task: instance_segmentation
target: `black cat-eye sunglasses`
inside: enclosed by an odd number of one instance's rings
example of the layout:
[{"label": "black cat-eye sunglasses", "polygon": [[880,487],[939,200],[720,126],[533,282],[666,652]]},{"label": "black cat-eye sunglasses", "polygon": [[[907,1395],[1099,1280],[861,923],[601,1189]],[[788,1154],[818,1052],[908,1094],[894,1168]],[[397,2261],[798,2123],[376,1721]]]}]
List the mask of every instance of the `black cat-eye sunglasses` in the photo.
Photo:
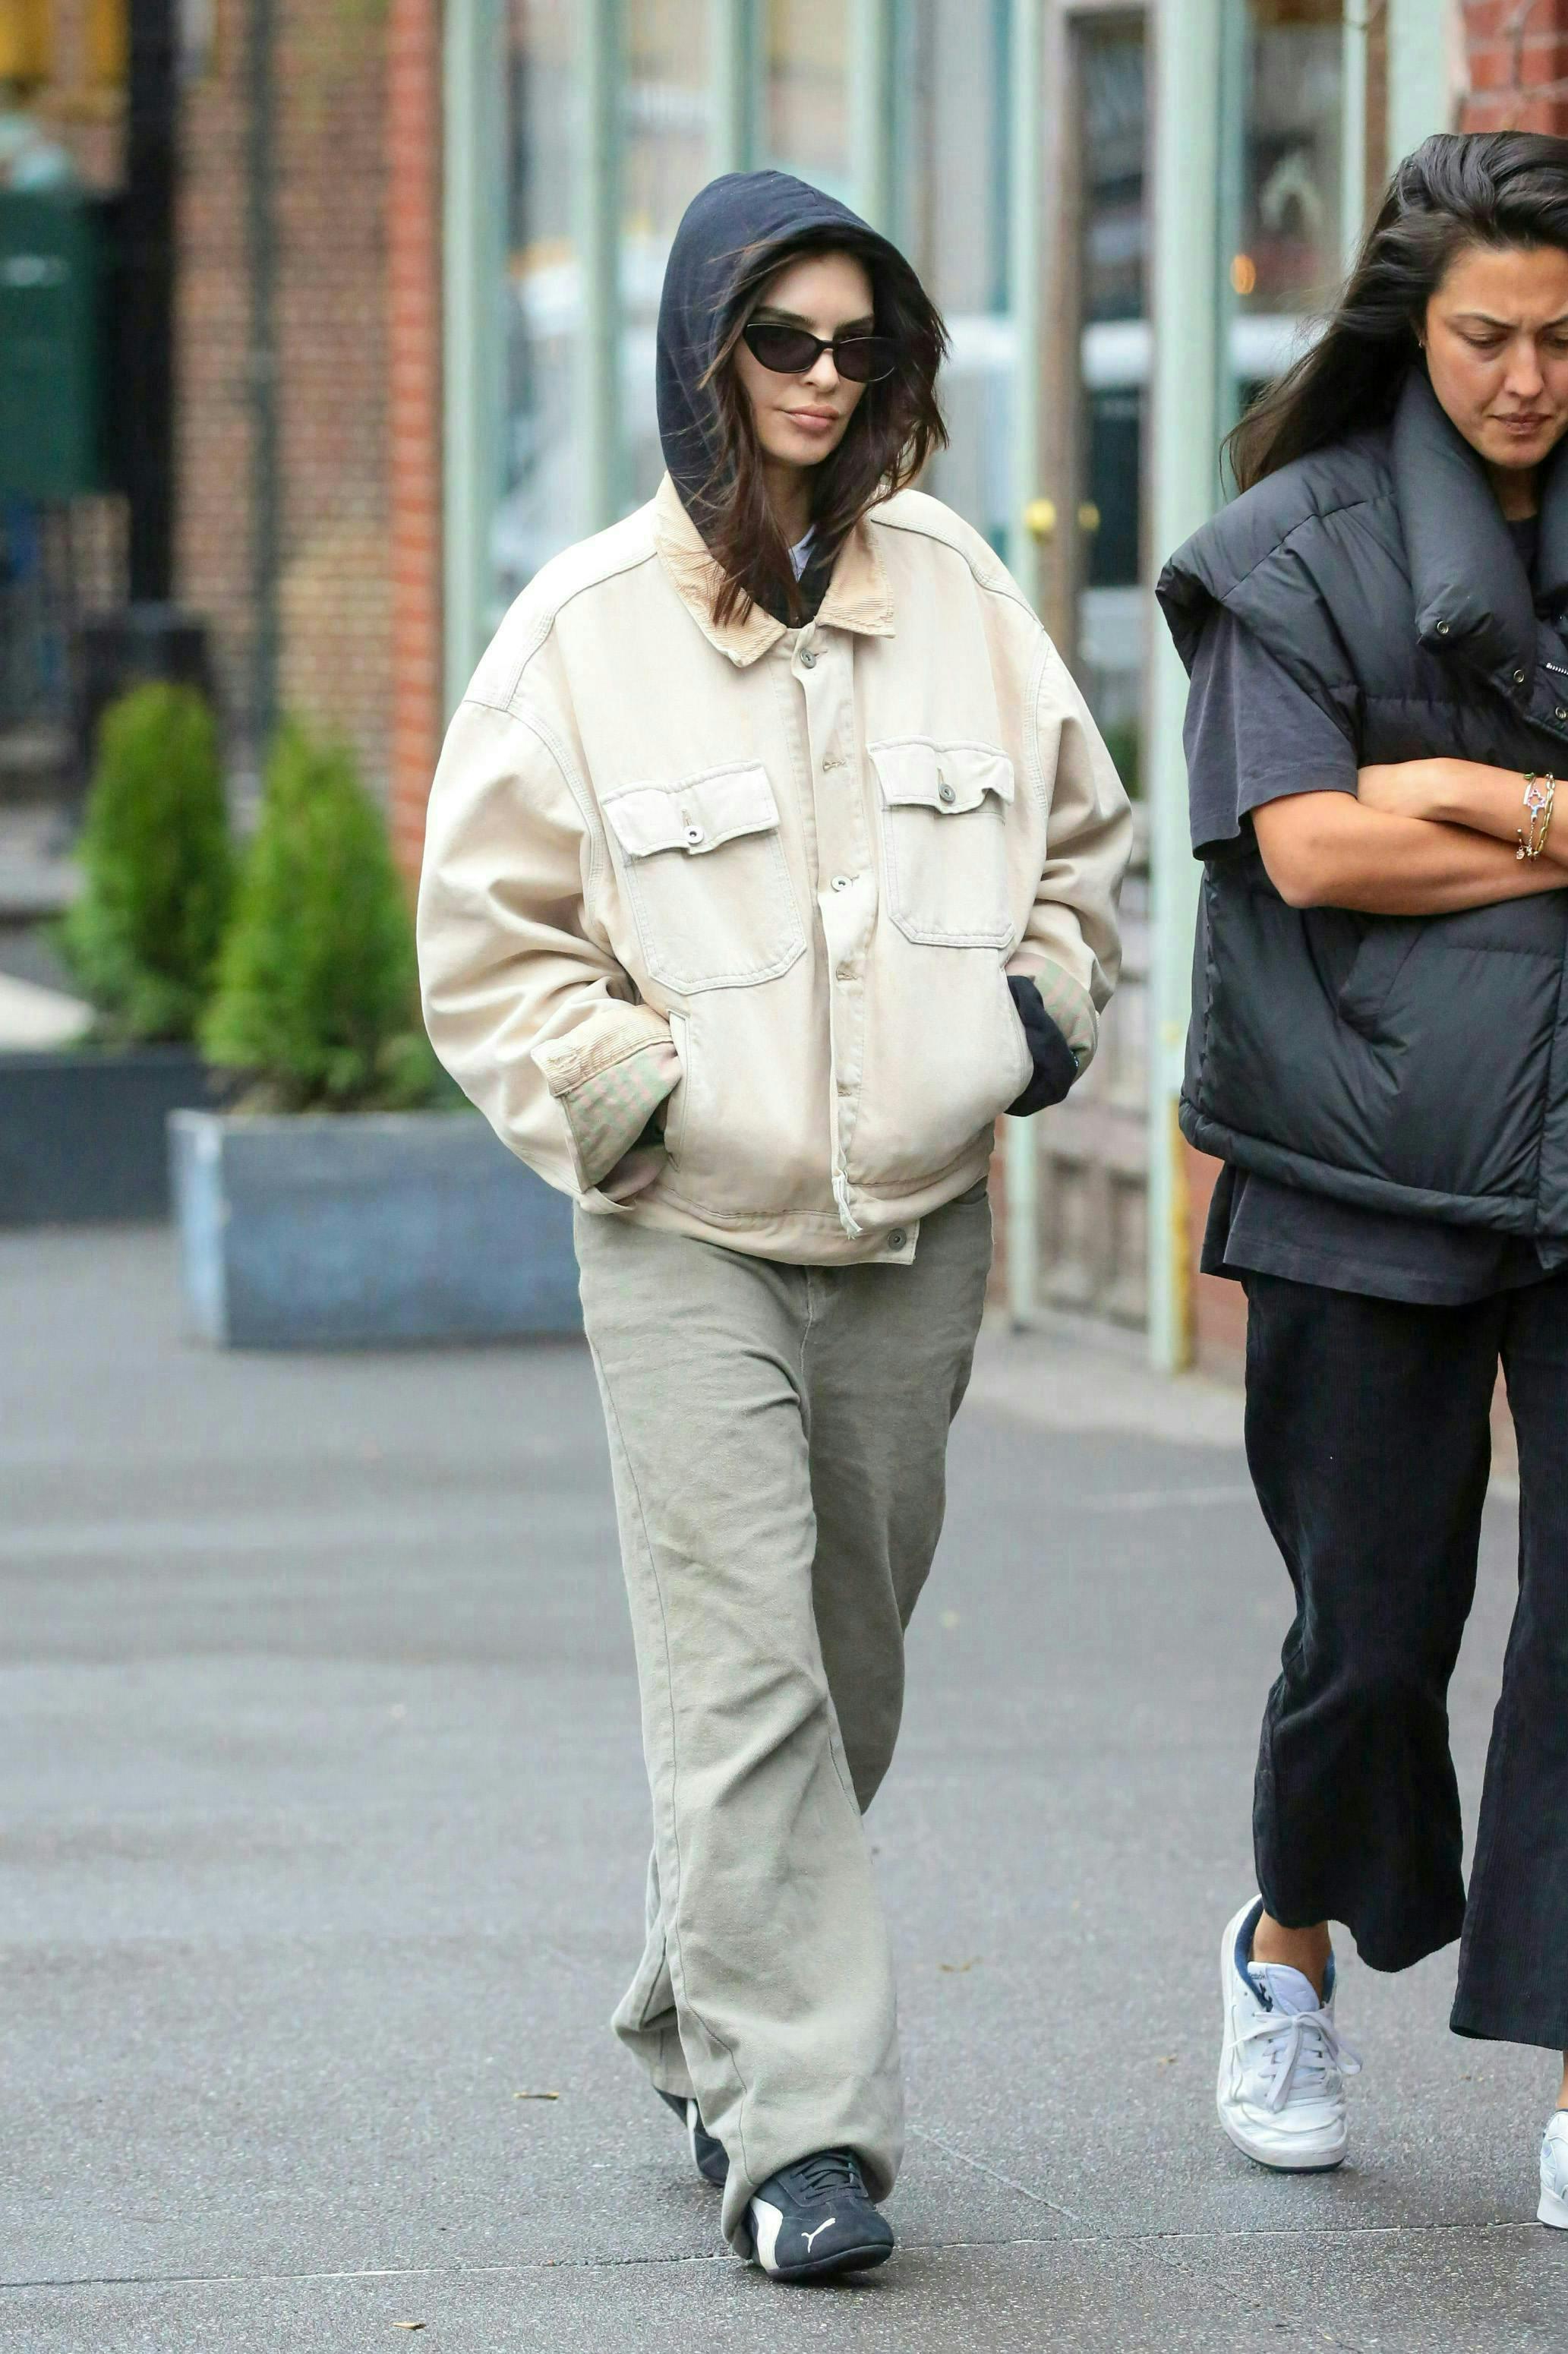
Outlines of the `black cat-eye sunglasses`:
[{"label": "black cat-eye sunglasses", "polygon": [[779,323],[753,322],[743,330],[743,340],[758,362],[771,372],[800,376],[809,373],[823,352],[831,350],[838,375],[853,383],[870,383],[885,380],[895,373],[898,364],[898,347],[892,337],[872,334],[855,334],[830,339],[818,338],[804,328]]}]

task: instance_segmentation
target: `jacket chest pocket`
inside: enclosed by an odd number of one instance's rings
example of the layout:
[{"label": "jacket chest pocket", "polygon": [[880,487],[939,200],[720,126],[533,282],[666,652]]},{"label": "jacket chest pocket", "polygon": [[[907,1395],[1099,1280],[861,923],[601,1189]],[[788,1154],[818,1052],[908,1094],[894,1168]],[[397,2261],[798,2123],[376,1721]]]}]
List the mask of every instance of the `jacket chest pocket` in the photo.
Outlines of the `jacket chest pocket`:
[{"label": "jacket chest pocket", "polygon": [[679,993],[760,983],[783,974],[805,950],[806,935],[780,842],[779,811],[766,771],[760,765],[744,765],[705,773],[676,785],[637,784],[603,799],[603,814],[621,854],[625,886],[649,976]]},{"label": "jacket chest pocket", "polygon": [[1006,814],[1014,794],[1012,766],[1003,753],[980,744],[939,744],[925,737],[868,745],[880,786],[887,908],[899,930],[916,943],[999,948],[1011,945],[1013,936],[1008,889]]}]

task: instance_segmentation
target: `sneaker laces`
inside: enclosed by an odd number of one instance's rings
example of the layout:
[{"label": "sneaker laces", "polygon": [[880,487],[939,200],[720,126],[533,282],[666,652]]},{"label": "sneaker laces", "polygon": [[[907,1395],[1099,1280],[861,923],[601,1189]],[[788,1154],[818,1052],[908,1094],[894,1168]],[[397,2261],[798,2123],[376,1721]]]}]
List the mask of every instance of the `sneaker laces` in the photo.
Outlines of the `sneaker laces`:
[{"label": "sneaker laces", "polygon": [[1324,2008],[1294,2013],[1273,2011],[1238,2031],[1236,2041],[1245,2055],[1249,2045],[1262,2045],[1256,2056],[1244,2058],[1243,2095],[1277,2113],[1295,2091],[1308,2097],[1328,2095],[1333,2075],[1353,2075],[1361,2073],[1361,2057],[1339,2033],[1330,2012]]},{"label": "sneaker laces", "polygon": [[841,2190],[864,2190],[857,2161],[848,2151],[831,2150],[811,2155],[786,2170],[812,2196],[826,2199]]}]

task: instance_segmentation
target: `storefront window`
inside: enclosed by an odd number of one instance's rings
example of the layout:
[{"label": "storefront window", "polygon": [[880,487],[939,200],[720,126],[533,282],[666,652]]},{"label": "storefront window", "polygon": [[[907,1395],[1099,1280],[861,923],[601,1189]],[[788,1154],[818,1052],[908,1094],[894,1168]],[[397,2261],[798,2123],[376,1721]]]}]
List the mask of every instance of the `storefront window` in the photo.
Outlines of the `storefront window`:
[{"label": "storefront window", "polygon": [[510,0],[507,21],[507,306],[502,465],[503,495],[491,538],[497,598],[505,603],[550,557],[586,529],[581,505],[581,455],[574,422],[575,349],[581,319],[581,284],[571,229],[576,111],[573,0]]},{"label": "storefront window", "polygon": [[1075,519],[1080,535],[1077,648],[1080,681],[1124,778],[1137,790],[1144,615],[1140,587],[1142,435],[1150,346],[1147,319],[1145,175],[1146,127],[1145,42],[1140,21],[1110,19],[1080,26],[1077,58],[1080,183],[1078,195],[1082,387],[1080,478],[1086,493]]},{"label": "storefront window", "polygon": [[1234,197],[1226,241],[1232,247],[1224,277],[1231,311],[1229,343],[1232,414],[1238,414],[1256,387],[1282,370],[1301,347],[1302,323],[1330,300],[1341,270],[1341,151],[1342,10],[1340,0],[1246,0],[1239,63],[1241,120],[1232,130]]},{"label": "storefront window", "polygon": [[621,401],[625,459],[621,472],[630,504],[652,496],[664,471],[655,409],[655,338],[659,302],[670,246],[685,207],[709,176],[708,0],[630,0],[622,114],[620,298],[623,326]]},{"label": "storefront window", "polygon": [[763,163],[789,172],[844,199],[850,196],[851,161],[848,152],[848,9],[841,0],[766,0],[766,78],[762,120]]},{"label": "storefront window", "polygon": [[1005,558],[1009,551],[1013,374],[1017,362],[1015,327],[1008,310],[1009,8],[1005,0],[983,0],[959,11],[940,0],[913,0],[905,18],[898,66],[901,95],[898,148],[905,174],[899,193],[897,234],[947,320],[953,348],[941,387],[952,444],[932,465],[925,484],[981,530]]}]

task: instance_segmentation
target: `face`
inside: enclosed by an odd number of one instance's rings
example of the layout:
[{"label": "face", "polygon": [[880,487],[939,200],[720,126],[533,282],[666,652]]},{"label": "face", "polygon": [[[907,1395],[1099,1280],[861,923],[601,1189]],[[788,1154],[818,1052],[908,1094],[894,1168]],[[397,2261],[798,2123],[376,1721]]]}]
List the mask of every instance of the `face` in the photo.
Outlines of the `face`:
[{"label": "face", "polygon": [[[735,367],[751,406],[759,444],[766,458],[799,470],[818,465],[839,446],[866,387],[839,376],[831,350],[821,352],[805,374],[786,376],[763,367],[742,341],[736,348]],[[767,283],[750,319],[803,328],[824,342],[847,334],[871,334],[874,326],[873,288],[864,264],[848,254],[828,252],[801,257],[787,264]]]},{"label": "face", "polygon": [[1461,435],[1494,467],[1523,470],[1539,466],[1568,429],[1568,253],[1555,248],[1492,249],[1472,245],[1457,255],[1426,308],[1425,340],[1431,382],[1438,400]]}]

